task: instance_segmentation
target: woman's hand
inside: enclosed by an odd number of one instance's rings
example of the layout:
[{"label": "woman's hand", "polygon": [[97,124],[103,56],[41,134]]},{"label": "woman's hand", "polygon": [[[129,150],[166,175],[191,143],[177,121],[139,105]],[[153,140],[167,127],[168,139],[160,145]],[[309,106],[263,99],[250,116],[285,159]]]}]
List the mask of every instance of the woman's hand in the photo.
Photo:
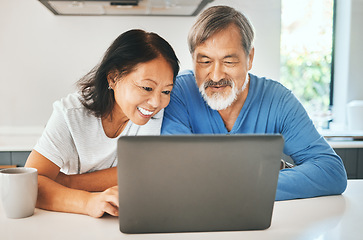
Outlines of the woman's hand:
[{"label": "woman's hand", "polygon": [[113,216],[118,216],[118,208],[119,204],[118,195],[118,186],[114,186],[114,187],[109,188],[102,192],[95,193],[91,193],[90,197],[86,205],[86,208],[87,214],[95,218],[102,217],[104,213],[107,213]]}]

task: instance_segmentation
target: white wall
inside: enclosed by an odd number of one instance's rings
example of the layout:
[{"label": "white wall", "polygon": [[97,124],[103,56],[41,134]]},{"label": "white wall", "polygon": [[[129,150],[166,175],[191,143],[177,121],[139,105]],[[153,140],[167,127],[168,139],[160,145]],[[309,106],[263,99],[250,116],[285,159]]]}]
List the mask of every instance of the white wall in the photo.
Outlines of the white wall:
[{"label": "white wall", "polygon": [[[75,91],[74,83],[100,61],[103,54],[112,41],[121,33],[132,28],[140,28],[157,33],[165,38],[174,48],[181,62],[181,69],[188,69],[192,67],[187,45],[186,38],[188,32],[195,19],[194,17],[114,17],[108,16],[80,17],[56,16],[36,0],[0,0],[0,127],[9,127],[13,128],[45,125],[52,111],[52,103],[71,92]],[[280,0],[231,1],[216,0],[212,5],[225,4],[232,6],[240,10],[250,17],[256,29],[255,54],[255,59],[252,71],[258,75],[278,79],[279,75],[280,13]]]},{"label": "white wall", "polygon": [[337,21],[336,28],[335,51],[334,102],[333,110],[334,114],[334,123],[340,127],[344,127],[347,122],[346,110],[347,103],[353,100],[363,100],[363,44],[362,46],[363,40],[363,0],[337,0]]},{"label": "white wall", "polygon": [[350,57],[349,66],[349,74],[350,84],[348,84],[348,94],[349,92],[348,102],[356,99],[363,100],[363,0],[352,0],[351,9],[352,9],[351,16],[351,33],[349,53]]}]

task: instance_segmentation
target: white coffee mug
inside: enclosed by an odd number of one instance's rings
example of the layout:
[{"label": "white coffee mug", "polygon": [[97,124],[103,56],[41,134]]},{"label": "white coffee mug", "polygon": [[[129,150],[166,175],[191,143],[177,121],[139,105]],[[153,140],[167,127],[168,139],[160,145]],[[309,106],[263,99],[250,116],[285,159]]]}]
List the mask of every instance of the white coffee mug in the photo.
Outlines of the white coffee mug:
[{"label": "white coffee mug", "polygon": [[38,186],[37,169],[33,168],[21,168],[11,168],[0,170],[1,185],[0,189],[1,191],[1,195],[2,205],[6,215],[9,218],[23,218],[28,217],[34,214],[35,205],[37,200]]}]

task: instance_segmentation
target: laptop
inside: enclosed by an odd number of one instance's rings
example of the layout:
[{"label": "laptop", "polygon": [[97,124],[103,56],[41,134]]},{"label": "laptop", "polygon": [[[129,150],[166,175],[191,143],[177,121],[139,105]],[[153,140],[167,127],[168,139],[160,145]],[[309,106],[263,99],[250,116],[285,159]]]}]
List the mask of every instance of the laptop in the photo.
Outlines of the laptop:
[{"label": "laptop", "polygon": [[124,233],[165,233],[188,232],[259,230],[270,228],[281,158],[284,142],[281,135],[245,135],[209,135],[125,136],[118,139],[118,179],[119,201],[119,221],[120,231]]}]

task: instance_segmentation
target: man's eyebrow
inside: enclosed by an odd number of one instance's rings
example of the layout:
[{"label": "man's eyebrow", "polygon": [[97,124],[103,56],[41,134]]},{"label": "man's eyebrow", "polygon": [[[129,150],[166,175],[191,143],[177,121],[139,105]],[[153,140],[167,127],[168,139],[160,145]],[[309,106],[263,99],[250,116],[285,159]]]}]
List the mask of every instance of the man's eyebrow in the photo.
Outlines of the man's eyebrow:
[{"label": "man's eyebrow", "polygon": [[230,54],[223,57],[225,58],[223,59],[228,58],[238,58],[240,57],[236,54]]},{"label": "man's eyebrow", "polygon": [[[232,53],[234,54],[229,54],[223,57],[223,59],[230,58],[239,58],[238,54]],[[197,54],[197,59],[200,58],[210,58],[210,57],[204,54],[200,53]]]},{"label": "man's eyebrow", "polygon": [[197,56],[197,58],[210,58],[210,57],[204,54],[200,53],[198,53]]}]

